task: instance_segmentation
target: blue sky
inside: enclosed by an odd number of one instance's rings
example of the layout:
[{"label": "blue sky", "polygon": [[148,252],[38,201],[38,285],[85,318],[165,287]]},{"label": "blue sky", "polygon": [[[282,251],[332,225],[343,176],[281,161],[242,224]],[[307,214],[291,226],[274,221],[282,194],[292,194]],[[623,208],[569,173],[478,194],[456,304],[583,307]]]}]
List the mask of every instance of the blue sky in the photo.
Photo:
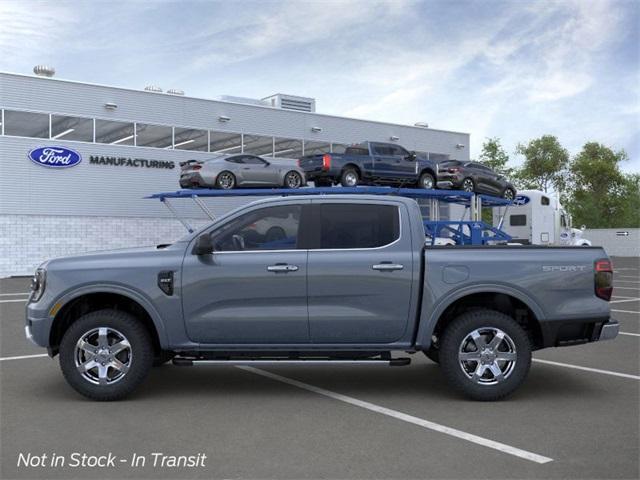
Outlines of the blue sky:
[{"label": "blue sky", "polygon": [[476,156],[485,137],[499,136],[512,157],[516,144],[546,133],[556,135],[571,153],[577,153],[585,141],[594,140],[628,152],[630,159],[623,169],[640,173],[640,2],[634,0],[612,1],[401,1],[223,1],[136,1],[120,2],[0,1],[0,70],[29,74],[34,64],[54,64],[59,78],[136,88],[150,84],[186,90],[187,95],[210,98],[225,94],[260,98],[277,92],[316,97],[317,112],[407,124],[424,121],[434,128],[471,132],[471,156]]}]

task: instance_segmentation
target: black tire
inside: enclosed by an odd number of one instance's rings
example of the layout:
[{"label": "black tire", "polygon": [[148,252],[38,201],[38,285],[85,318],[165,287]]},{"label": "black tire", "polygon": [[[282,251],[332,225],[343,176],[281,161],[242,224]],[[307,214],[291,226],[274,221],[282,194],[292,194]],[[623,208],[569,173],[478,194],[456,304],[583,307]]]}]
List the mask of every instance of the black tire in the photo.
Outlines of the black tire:
[{"label": "black tire", "polygon": [[333,183],[331,180],[327,179],[315,179],[314,182],[315,187],[330,187],[334,184]]},{"label": "black tire", "polygon": [[[459,392],[475,400],[488,401],[499,400],[514,392],[526,378],[531,364],[531,343],[526,331],[514,319],[500,312],[484,309],[478,309],[465,312],[453,320],[445,329],[440,339],[439,360],[447,380]],[[472,332],[481,332],[478,342],[485,342],[485,347],[490,346],[492,339],[499,339],[498,335],[491,335],[500,331],[505,337],[499,341],[497,349],[490,353],[480,355],[475,341],[470,340]],[[484,366],[480,360],[461,360],[458,355],[477,356],[488,363]],[[515,360],[495,360],[495,352],[504,359],[509,356]],[[497,368],[502,380],[492,372],[491,368]],[[482,375],[474,379],[472,371],[476,373],[482,371]]]},{"label": "black tire", "polygon": [[[301,174],[293,170],[286,173],[284,177],[284,187],[286,188],[295,189],[299,188],[303,186],[303,180]],[[295,182],[292,180],[295,179]]]},{"label": "black tire", "polygon": [[[70,326],[63,336],[60,346],[60,367],[67,382],[79,393],[91,399],[101,401],[112,401],[121,399],[127,396],[142,383],[151,368],[154,356],[151,338],[145,326],[133,316],[125,312],[109,309],[89,313],[81,317]],[[113,347],[117,338],[109,337],[114,332],[122,335],[128,342],[129,348],[118,353],[118,361],[128,366],[128,370],[119,379],[114,378],[122,372],[112,367],[107,366],[106,372],[111,371],[113,383],[98,384],[92,382],[88,377],[100,376],[97,364],[100,360],[97,348],[88,359],[96,363],[96,367],[82,374],[76,364],[76,361],[84,361],[88,358],[78,358],[79,352],[77,345],[82,338],[91,339],[86,335],[91,332],[98,331],[98,336],[102,328],[107,332],[107,344]],[[98,339],[97,344],[101,345]]]},{"label": "black tire", "polygon": [[353,187],[357,186],[360,182],[360,177],[356,169],[348,167],[343,170],[341,175],[340,182],[343,187]]},{"label": "black tire", "polygon": [[507,187],[504,191],[502,197],[507,200],[514,200],[515,198],[515,191],[511,188]]},{"label": "black tire", "polygon": [[428,358],[435,363],[438,364],[440,363],[439,354],[439,349],[435,348],[432,344],[427,350],[423,352],[427,358]]},{"label": "black tire", "polygon": [[431,173],[425,172],[420,176],[418,184],[419,188],[428,189],[435,189],[436,187],[436,182],[434,177]]},{"label": "black tire", "polygon": [[460,189],[464,191],[471,192],[475,192],[475,183],[472,178],[468,177],[462,181]]},{"label": "black tire", "polygon": [[236,184],[237,184],[235,175],[228,171],[220,172],[216,178],[216,188],[223,189],[231,189],[235,188]]},{"label": "black tire", "polygon": [[158,367],[163,365],[172,360],[175,356],[176,355],[172,352],[167,351],[163,350],[164,351],[161,351],[159,355],[156,355],[153,359],[152,366],[154,367]]}]

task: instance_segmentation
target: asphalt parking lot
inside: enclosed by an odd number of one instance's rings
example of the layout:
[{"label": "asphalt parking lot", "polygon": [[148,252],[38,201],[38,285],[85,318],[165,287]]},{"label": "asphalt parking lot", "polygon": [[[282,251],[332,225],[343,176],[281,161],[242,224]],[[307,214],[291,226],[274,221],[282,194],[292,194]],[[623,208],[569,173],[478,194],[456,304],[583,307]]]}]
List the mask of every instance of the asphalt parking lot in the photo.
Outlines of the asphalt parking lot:
[{"label": "asphalt parking lot", "polygon": [[[65,382],[55,361],[24,339],[24,308],[29,280],[22,278],[0,280],[0,474],[2,478],[354,478],[638,478],[640,474],[640,259],[614,258],[615,280],[613,315],[620,321],[622,334],[612,342],[538,351],[524,387],[506,401],[484,404],[463,399],[448,388],[438,366],[417,353],[409,367],[302,367],[298,368],[178,367],[169,365],[154,369],[143,386],[129,400],[113,403],[93,403],[76,394]],[[112,453],[127,462],[116,461],[114,467],[70,467],[68,459],[73,452],[97,455]],[[189,467],[152,466],[153,454],[207,456],[204,465]],[[67,459],[66,466],[17,466],[20,455],[60,455]],[[131,465],[134,453],[146,459],[145,467]]]}]

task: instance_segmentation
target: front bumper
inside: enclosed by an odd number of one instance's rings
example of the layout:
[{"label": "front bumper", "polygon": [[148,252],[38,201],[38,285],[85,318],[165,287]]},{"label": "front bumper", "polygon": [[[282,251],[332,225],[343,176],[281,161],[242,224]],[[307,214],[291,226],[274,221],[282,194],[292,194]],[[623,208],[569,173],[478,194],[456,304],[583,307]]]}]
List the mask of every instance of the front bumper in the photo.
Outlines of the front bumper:
[{"label": "front bumper", "polygon": [[45,307],[46,303],[41,300],[38,302],[28,302],[26,306],[26,314],[25,335],[28,340],[37,346],[42,347],[49,347],[49,340],[53,319],[49,314],[49,310]]}]

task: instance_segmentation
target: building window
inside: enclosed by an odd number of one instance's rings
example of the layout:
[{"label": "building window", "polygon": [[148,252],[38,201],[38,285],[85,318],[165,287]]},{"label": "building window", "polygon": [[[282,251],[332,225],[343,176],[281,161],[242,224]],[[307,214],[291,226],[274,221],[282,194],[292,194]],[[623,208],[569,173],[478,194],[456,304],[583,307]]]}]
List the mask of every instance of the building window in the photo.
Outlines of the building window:
[{"label": "building window", "polygon": [[229,154],[242,153],[242,135],[235,133],[210,131],[210,153]]},{"label": "building window", "polygon": [[95,141],[98,143],[125,145],[134,145],[134,124],[132,123],[116,121],[95,119]]},{"label": "building window", "polygon": [[189,129],[176,127],[174,130],[174,148],[182,150],[205,151],[204,152],[208,151],[208,132],[205,130]]},{"label": "building window", "polygon": [[273,137],[262,136],[256,135],[244,135],[244,153],[249,153],[254,155],[267,156],[273,156]]},{"label": "building window", "polygon": [[51,120],[51,139],[56,139],[87,142],[93,142],[93,119],[58,115],[52,115]]},{"label": "building window", "polygon": [[304,155],[311,155],[329,153],[331,150],[331,144],[326,142],[304,141]]},{"label": "building window", "polygon": [[49,114],[4,110],[4,135],[40,138],[49,138]]},{"label": "building window", "polygon": [[297,159],[302,157],[302,141],[300,140],[283,138],[276,137],[274,140],[274,152],[273,156],[279,158],[284,158]]},{"label": "building window", "polygon": [[152,147],[159,148],[172,148],[173,136],[172,127],[163,126],[157,125],[136,123],[136,146]]}]

